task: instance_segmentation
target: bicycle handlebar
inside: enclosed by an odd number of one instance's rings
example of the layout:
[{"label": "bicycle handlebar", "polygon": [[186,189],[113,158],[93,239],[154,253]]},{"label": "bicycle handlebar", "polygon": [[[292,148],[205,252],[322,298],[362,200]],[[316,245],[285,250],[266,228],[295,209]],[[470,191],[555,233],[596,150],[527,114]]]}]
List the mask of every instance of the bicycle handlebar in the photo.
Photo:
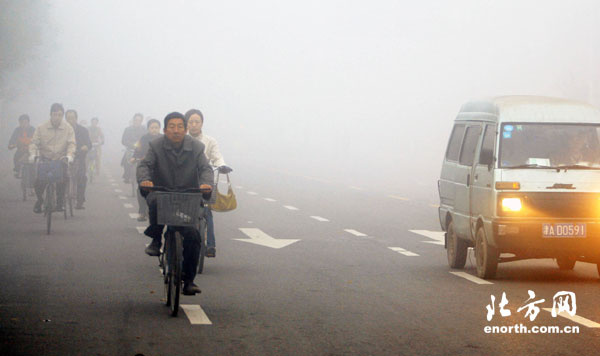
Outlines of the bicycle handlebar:
[{"label": "bicycle handlebar", "polygon": [[172,192],[181,193],[201,193],[203,194],[212,192],[212,188],[210,189],[193,188],[179,189],[175,189],[162,186],[156,186],[148,187],[140,186],[140,188],[145,190],[152,191]]}]

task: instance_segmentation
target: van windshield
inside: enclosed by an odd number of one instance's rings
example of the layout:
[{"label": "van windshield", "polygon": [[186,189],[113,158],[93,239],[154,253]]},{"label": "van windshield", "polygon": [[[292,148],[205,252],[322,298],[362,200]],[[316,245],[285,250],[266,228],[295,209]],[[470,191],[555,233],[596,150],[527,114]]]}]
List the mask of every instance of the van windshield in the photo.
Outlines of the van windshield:
[{"label": "van windshield", "polygon": [[600,124],[562,124],[554,123],[550,124],[528,123],[504,123],[501,128],[500,134],[499,163],[501,168],[547,168],[594,169],[600,168]]}]

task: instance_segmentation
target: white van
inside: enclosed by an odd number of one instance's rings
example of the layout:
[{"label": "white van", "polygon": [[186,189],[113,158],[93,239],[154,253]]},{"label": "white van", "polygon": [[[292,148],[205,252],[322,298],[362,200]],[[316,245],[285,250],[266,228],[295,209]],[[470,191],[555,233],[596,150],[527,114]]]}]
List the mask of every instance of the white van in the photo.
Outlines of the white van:
[{"label": "white van", "polygon": [[572,269],[577,261],[595,263],[600,274],[600,110],[587,104],[560,99],[528,96],[509,96],[469,102],[463,105],[456,119],[447,148],[438,185],[440,200],[439,217],[445,236],[448,261],[451,268],[464,268],[468,247],[474,247],[478,277],[494,278],[498,263],[531,258],[555,258],[560,269]]}]

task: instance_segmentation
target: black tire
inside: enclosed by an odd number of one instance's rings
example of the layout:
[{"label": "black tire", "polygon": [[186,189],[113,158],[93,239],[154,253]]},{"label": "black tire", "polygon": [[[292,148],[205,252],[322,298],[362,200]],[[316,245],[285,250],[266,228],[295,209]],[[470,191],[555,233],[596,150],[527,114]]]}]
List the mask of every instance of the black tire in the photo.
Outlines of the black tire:
[{"label": "black tire", "polygon": [[475,252],[477,273],[478,277],[486,279],[491,279],[495,277],[497,270],[499,255],[498,250],[489,244],[483,227],[479,227],[477,231],[475,245]]},{"label": "black tire", "polygon": [[29,170],[26,164],[21,165],[21,180],[22,200],[25,201],[27,200],[27,190],[29,178],[28,173]]},{"label": "black tire", "polygon": [[182,243],[183,239],[181,235],[177,230],[171,235],[172,243],[172,248],[170,248],[170,253],[171,257],[169,260],[170,271],[169,272],[170,280],[169,278],[170,312],[171,316],[175,317],[178,315],[182,281],[182,276],[183,248]]},{"label": "black tire", "polygon": [[54,208],[54,184],[49,184],[46,188],[45,214],[47,222],[47,234],[50,235],[51,231],[52,215]]},{"label": "black tire", "polygon": [[171,303],[169,285],[168,261],[168,251],[170,243],[169,239],[165,237],[165,245],[163,246],[163,250],[159,257],[159,266],[162,272],[163,280],[164,288],[163,286],[165,302],[166,306],[170,306]]},{"label": "black tire", "polygon": [[207,220],[203,219],[200,222],[199,226],[200,244],[200,253],[199,257],[197,274],[202,274],[203,270],[206,252],[207,248],[206,244],[207,232],[207,226],[206,221]]},{"label": "black tire", "polygon": [[73,209],[73,196],[75,191],[75,187],[74,185],[70,183],[69,186],[70,186],[68,198],[69,200],[69,208],[70,216],[72,217],[74,216]]},{"label": "black tire", "polygon": [[560,270],[572,270],[574,267],[576,263],[576,259],[572,257],[566,256],[560,256],[562,257],[557,257],[556,260],[558,266]]},{"label": "black tire", "polygon": [[454,231],[453,223],[452,221],[448,224],[447,231],[447,255],[448,263],[451,268],[460,269],[464,268],[466,262],[468,247],[468,243],[464,240],[459,238]]}]

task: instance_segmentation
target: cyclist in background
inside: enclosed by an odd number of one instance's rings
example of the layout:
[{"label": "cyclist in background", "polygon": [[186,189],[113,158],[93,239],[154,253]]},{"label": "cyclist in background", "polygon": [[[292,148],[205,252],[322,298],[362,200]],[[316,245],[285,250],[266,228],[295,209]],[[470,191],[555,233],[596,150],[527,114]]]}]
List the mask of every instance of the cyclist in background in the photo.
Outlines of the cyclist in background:
[{"label": "cyclist in background", "polygon": [[[205,154],[211,166],[218,168],[219,172],[225,174],[229,173],[233,170],[226,165],[222,155],[219,150],[217,142],[214,138],[203,133],[202,130],[204,118],[200,110],[196,109],[191,109],[186,112],[186,117],[188,121],[189,131],[189,135],[203,143],[205,146]],[[205,218],[207,223],[207,246],[206,257],[216,257],[216,248],[214,224],[211,207],[207,205]]]},{"label": "cyclist in background", "polygon": [[10,150],[17,148],[13,158],[14,166],[14,174],[16,178],[20,178],[21,167],[24,159],[26,161],[29,155],[29,146],[36,128],[30,125],[30,117],[26,114],[24,114],[19,117],[19,126],[14,131],[9,141],[8,148]]},{"label": "cyclist in background", "polygon": [[136,172],[132,172],[132,167],[129,161],[133,154],[135,147],[135,145],[139,140],[146,132],[146,128],[142,127],[143,115],[139,113],[136,113],[133,118],[131,126],[127,127],[124,131],[122,138],[122,144],[125,146],[126,150],[122,159],[121,164],[124,168],[123,179],[126,184],[130,183],[130,179],[134,179],[133,174]]},{"label": "cyclist in background", "polygon": [[99,120],[97,117],[91,118],[91,125],[88,129],[90,138],[94,149],[95,150],[95,154],[89,157],[92,160],[94,160],[95,166],[95,175],[99,175],[100,171],[101,163],[101,147],[105,142],[104,135],[102,129],[98,126]]},{"label": "cyclist in background", "polygon": [[66,121],[74,128],[76,143],[76,151],[73,169],[74,175],[71,179],[74,179],[77,189],[77,203],[75,209],[84,209],[85,193],[87,183],[86,156],[92,145],[92,143],[90,139],[88,130],[83,126],[78,124],[78,113],[74,110],[67,110],[66,115],[65,113]]},{"label": "cyclist in background", "polygon": [[[147,152],[144,158],[137,167],[137,180],[141,189],[145,187],[159,186],[171,189],[181,189],[197,188],[211,190],[213,179],[213,173],[204,153],[204,145],[200,142],[187,135],[187,121],[182,113],[173,112],[167,115],[164,120],[164,136],[151,141]],[[181,230],[184,238],[183,245],[183,266],[184,282],[183,295],[193,295],[201,292],[199,287],[193,283],[196,273],[200,251],[200,239],[198,230],[192,227],[186,227]],[[144,252],[151,256],[158,256],[160,252],[162,233],[165,226],[157,224],[157,202],[155,193],[151,192],[145,197],[149,208],[149,216],[150,224],[144,233],[153,239]],[[210,192],[206,197],[210,197]]]},{"label": "cyclist in background", "polygon": [[[63,121],[64,111],[62,104],[54,103],[51,107],[51,119],[42,124],[35,130],[29,150],[30,157],[29,158],[32,164],[38,157],[42,160],[58,160],[66,156],[69,164],[73,162],[76,149],[75,134],[73,128],[67,123]],[[41,213],[41,209],[43,202],[43,195],[48,181],[42,178],[38,177],[35,182],[35,190],[37,198],[34,208],[34,213]],[[66,178],[57,184],[57,209],[64,209],[64,198],[66,185],[68,181]],[[66,171],[67,169],[66,164],[63,168],[63,177],[68,177]]]},{"label": "cyclist in background", "polygon": [[[145,156],[149,146],[150,141],[159,137],[163,135],[160,134],[160,123],[157,119],[149,118],[147,124],[148,133],[141,137],[141,138],[135,146],[135,149],[132,160],[140,162]],[[137,195],[138,199],[139,211],[138,221],[147,221],[147,205],[145,200],[138,189]]]}]

